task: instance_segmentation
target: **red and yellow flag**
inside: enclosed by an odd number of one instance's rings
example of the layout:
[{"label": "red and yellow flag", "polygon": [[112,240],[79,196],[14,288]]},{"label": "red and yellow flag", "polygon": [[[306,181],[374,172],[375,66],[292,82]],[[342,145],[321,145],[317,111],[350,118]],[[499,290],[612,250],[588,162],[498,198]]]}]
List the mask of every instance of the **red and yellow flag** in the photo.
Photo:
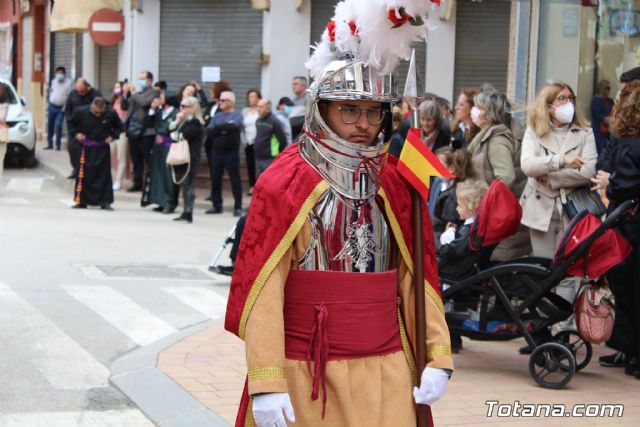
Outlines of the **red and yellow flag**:
[{"label": "red and yellow flag", "polygon": [[397,169],[402,175],[418,192],[424,200],[428,200],[430,178],[436,176],[448,178],[453,178],[453,176],[437,157],[422,141],[420,135],[420,129],[413,128],[408,131],[405,143],[401,152],[398,164]]}]

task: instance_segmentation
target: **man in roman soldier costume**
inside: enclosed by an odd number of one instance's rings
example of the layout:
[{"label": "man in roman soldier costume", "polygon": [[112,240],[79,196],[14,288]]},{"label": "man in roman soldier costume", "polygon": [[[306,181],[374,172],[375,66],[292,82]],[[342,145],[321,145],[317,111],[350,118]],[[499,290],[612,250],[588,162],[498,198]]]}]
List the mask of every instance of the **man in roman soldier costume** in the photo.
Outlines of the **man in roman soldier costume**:
[{"label": "man in roman soldier costume", "polygon": [[337,5],[335,14],[307,66],[314,81],[308,90],[305,129],[301,141],[282,152],[257,183],[239,249],[229,297],[225,327],[245,341],[248,375],[236,425],[281,426],[416,426],[416,403],[431,404],[443,396],[453,367],[449,335],[440,294],[431,225],[426,208],[423,213],[427,368],[417,373],[415,356],[415,322],[410,191],[387,152],[391,135],[391,107],[398,99],[393,71],[400,59],[410,56],[409,43],[424,36],[428,1],[375,0],[371,1],[348,0]]}]

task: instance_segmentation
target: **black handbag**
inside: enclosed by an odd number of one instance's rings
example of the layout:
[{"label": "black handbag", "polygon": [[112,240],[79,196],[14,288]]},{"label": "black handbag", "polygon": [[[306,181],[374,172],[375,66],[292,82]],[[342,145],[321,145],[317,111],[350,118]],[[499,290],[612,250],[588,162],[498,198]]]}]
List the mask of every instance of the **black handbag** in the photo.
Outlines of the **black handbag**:
[{"label": "black handbag", "polygon": [[566,195],[567,202],[564,206],[565,213],[571,218],[575,217],[579,213],[586,210],[598,217],[600,217],[606,213],[606,208],[598,192],[592,190],[588,187],[581,187]]}]

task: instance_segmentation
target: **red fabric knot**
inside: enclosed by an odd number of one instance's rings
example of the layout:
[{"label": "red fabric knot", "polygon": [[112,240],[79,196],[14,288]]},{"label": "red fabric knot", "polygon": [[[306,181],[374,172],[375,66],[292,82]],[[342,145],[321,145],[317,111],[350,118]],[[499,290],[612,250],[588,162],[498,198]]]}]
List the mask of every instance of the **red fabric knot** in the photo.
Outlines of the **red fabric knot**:
[{"label": "red fabric knot", "polygon": [[[322,397],[323,405],[322,417],[324,418],[326,407],[327,398],[326,381],[326,369],[329,356],[329,341],[327,333],[327,326],[328,312],[325,303],[314,306],[317,313],[307,350],[306,358],[308,371],[313,379],[313,384],[311,398],[313,400],[318,400],[319,394],[320,382],[322,386],[323,398]],[[314,363],[313,374],[311,370],[311,363],[312,357]]]}]

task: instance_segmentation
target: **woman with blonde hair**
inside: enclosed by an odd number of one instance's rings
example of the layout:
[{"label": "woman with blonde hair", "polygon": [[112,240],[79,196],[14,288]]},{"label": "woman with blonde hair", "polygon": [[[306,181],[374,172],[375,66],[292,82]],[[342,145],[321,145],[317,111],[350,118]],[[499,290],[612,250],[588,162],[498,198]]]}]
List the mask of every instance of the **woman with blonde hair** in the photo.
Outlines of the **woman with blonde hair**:
[{"label": "woman with blonde hair", "polygon": [[[547,85],[542,89],[529,109],[528,125],[522,143],[521,166],[528,179],[520,201],[523,208],[522,224],[529,227],[533,252],[534,256],[552,258],[560,240],[570,219],[564,211],[563,207],[567,200],[566,196],[577,188],[589,185],[591,178],[595,176],[595,168],[597,157],[595,141],[592,129],[575,107],[576,97],[571,87],[563,83],[553,83]],[[569,278],[562,281],[556,289],[556,293],[568,301],[573,302],[579,283],[575,278]],[[573,320],[558,325],[559,329],[573,327]]]},{"label": "woman with blonde hair", "polygon": [[[195,201],[195,193],[194,184],[195,176],[200,166],[203,138],[203,128],[204,120],[200,104],[198,99],[192,96],[183,97],[179,105],[180,110],[176,117],[176,120],[169,125],[169,130],[172,131],[172,140],[179,141],[182,137],[188,142],[190,154],[190,165],[175,166],[177,181],[183,180],[180,185],[184,201],[184,210],[181,216],[173,219],[177,221],[185,221],[189,223],[193,222],[193,209]],[[183,174],[187,174],[186,178]]]}]

